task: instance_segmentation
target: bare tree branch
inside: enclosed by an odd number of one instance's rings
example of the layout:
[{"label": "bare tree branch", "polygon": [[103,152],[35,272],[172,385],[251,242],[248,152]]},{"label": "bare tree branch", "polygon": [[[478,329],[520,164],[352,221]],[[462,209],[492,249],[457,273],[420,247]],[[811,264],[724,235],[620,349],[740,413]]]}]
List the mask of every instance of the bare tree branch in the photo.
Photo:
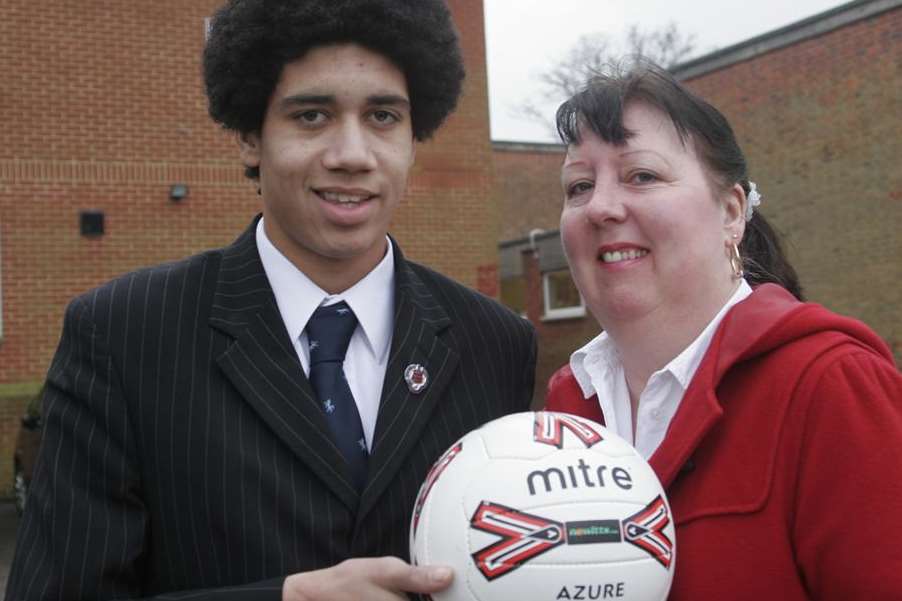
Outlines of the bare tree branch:
[{"label": "bare tree branch", "polygon": [[625,46],[628,54],[649,60],[665,68],[670,68],[685,60],[695,48],[695,35],[681,33],[676,24],[672,22],[662,29],[650,31],[644,31],[634,24],[627,29]]},{"label": "bare tree branch", "polygon": [[635,23],[628,27],[620,44],[614,43],[608,35],[600,32],[581,36],[565,55],[552,64],[550,68],[536,76],[540,84],[540,91],[537,98],[524,101],[517,106],[514,113],[521,118],[544,125],[551,135],[555,134],[553,122],[553,112],[557,105],[579,91],[593,74],[605,72],[611,65],[621,61],[625,58],[650,60],[666,68],[672,67],[688,58],[695,48],[695,35],[682,33],[674,22],[663,28],[649,31],[640,29]]}]

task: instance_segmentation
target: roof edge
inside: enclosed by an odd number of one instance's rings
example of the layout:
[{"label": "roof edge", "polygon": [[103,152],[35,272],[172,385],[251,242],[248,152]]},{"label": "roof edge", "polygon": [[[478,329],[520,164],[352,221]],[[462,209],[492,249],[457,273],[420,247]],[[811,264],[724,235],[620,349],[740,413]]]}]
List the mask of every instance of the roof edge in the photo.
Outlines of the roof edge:
[{"label": "roof edge", "polygon": [[560,143],[546,142],[531,142],[519,141],[491,140],[492,151],[523,152],[534,152],[554,154],[562,153],[566,150],[566,146]]},{"label": "roof edge", "polygon": [[498,247],[502,249],[521,246],[526,247],[532,246],[533,242],[561,236],[559,229],[544,230],[540,228],[538,228],[534,231],[532,236],[528,236],[502,241],[498,243]]},{"label": "roof edge", "polygon": [[897,8],[902,7],[902,0],[854,0],[847,3],[788,25],[677,65],[671,68],[670,72],[679,80],[688,80],[764,54],[829,32],[856,22]]}]

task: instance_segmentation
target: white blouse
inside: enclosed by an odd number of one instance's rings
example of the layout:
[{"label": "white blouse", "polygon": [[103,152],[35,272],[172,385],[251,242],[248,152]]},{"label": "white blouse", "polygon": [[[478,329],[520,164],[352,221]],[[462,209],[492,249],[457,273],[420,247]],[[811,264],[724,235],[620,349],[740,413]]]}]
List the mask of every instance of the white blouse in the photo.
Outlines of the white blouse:
[{"label": "white blouse", "polygon": [[570,355],[570,368],[586,399],[596,393],[607,427],[634,445],[643,457],[648,459],[660,445],[685,393],[709,345],[718,326],[730,308],[750,295],[753,290],[743,278],[739,287],[696,339],[685,349],[661,369],[652,374],[639,398],[635,440],[634,436],[629,392],[621,359],[610,337],[604,332]]}]

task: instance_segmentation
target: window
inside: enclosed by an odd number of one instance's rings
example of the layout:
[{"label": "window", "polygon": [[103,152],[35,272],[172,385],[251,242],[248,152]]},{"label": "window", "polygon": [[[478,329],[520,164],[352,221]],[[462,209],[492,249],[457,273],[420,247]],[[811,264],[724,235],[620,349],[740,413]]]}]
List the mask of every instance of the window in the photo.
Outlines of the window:
[{"label": "window", "polygon": [[582,297],[573,282],[568,269],[562,269],[543,273],[543,290],[544,312],[543,319],[547,320],[562,319],[585,316],[586,312]]}]

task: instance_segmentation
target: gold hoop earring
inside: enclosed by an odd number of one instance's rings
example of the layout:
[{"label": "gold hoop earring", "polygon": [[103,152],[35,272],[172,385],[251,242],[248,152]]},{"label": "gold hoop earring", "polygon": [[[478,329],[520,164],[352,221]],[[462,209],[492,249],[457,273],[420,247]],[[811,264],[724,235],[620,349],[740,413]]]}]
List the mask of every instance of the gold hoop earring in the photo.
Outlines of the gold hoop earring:
[{"label": "gold hoop earring", "polygon": [[737,244],[734,242],[729,244],[730,258],[729,258],[732,271],[732,275],[734,279],[741,279],[744,275],[743,262]]}]

